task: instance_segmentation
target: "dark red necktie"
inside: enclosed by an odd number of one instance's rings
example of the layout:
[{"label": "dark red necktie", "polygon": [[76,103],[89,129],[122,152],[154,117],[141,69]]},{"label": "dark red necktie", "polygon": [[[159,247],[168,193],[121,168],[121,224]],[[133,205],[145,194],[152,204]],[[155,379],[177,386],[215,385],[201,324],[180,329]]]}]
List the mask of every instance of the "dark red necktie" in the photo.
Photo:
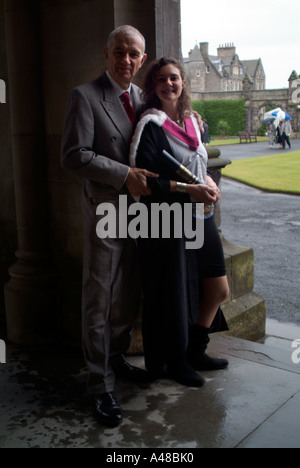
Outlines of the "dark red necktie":
[{"label": "dark red necktie", "polygon": [[128,92],[124,92],[120,97],[122,103],[127,114],[132,125],[132,126],[134,125],[136,116],[135,111],[132,105],[131,105],[129,93]]}]

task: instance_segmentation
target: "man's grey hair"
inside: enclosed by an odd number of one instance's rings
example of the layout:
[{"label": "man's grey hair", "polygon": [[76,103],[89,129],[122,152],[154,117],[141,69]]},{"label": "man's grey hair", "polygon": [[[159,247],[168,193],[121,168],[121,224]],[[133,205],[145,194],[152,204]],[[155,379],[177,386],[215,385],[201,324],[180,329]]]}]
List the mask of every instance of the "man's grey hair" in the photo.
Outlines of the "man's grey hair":
[{"label": "man's grey hair", "polygon": [[137,35],[141,38],[143,45],[143,52],[145,52],[146,46],[146,42],[144,36],[137,29],[132,26],[128,25],[124,25],[117,28],[113,31],[111,33],[108,38],[106,46],[108,50],[117,35],[120,34],[129,35],[133,35],[133,34]]}]

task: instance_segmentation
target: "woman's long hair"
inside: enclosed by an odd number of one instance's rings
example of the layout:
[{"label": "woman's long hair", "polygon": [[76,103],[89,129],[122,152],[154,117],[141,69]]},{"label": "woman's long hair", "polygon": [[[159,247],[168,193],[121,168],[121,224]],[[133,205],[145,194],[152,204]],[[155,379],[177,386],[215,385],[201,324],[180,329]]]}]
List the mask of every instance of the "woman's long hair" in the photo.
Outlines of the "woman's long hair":
[{"label": "woman's long hair", "polygon": [[[182,80],[186,82],[186,75],[183,67],[181,63],[177,60],[173,58],[167,57],[163,57],[151,63],[147,72],[144,79],[143,90],[143,98],[145,109],[155,108],[161,110],[162,106],[161,102],[157,96],[155,90],[157,77],[162,67],[171,64],[175,66],[179,70]],[[189,116],[192,111],[192,107],[191,100],[190,96],[185,86],[179,99],[179,119],[183,122],[185,117]]]}]

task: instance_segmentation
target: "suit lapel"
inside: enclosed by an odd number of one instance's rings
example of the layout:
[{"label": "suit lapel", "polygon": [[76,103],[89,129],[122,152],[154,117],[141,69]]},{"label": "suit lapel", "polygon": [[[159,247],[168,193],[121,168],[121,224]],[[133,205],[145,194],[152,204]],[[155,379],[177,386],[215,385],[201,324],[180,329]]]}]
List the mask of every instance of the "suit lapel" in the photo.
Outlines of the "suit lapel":
[{"label": "suit lapel", "polygon": [[132,85],[132,92],[133,106],[136,112],[137,116],[138,117],[139,117],[142,111],[141,92],[140,88],[134,85]]},{"label": "suit lapel", "polygon": [[123,137],[125,141],[129,141],[132,135],[132,127],[127,115],[121,102],[119,98],[116,94],[107,77],[105,73],[100,79],[100,85],[103,91],[100,96],[100,102],[108,116],[111,120],[117,129]]}]

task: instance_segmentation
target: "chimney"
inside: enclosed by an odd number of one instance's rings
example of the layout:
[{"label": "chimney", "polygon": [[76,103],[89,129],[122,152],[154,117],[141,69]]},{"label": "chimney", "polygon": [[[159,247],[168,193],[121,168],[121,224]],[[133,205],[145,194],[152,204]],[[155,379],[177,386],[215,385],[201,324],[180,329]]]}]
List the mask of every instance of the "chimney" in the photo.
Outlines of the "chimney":
[{"label": "chimney", "polygon": [[229,57],[232,58],[236,53],[236,48],[234,44],[235,43],[227,43],[224,45],[220,45],[218,49],[217,48],[218,56],[220,59]]},{"label": "chimney", "polygon": [[207,42],[203,42],[201,43],[200,44],[200,51],[203,57],[204,58],[208,57],[209,45],[209,43]]}]

